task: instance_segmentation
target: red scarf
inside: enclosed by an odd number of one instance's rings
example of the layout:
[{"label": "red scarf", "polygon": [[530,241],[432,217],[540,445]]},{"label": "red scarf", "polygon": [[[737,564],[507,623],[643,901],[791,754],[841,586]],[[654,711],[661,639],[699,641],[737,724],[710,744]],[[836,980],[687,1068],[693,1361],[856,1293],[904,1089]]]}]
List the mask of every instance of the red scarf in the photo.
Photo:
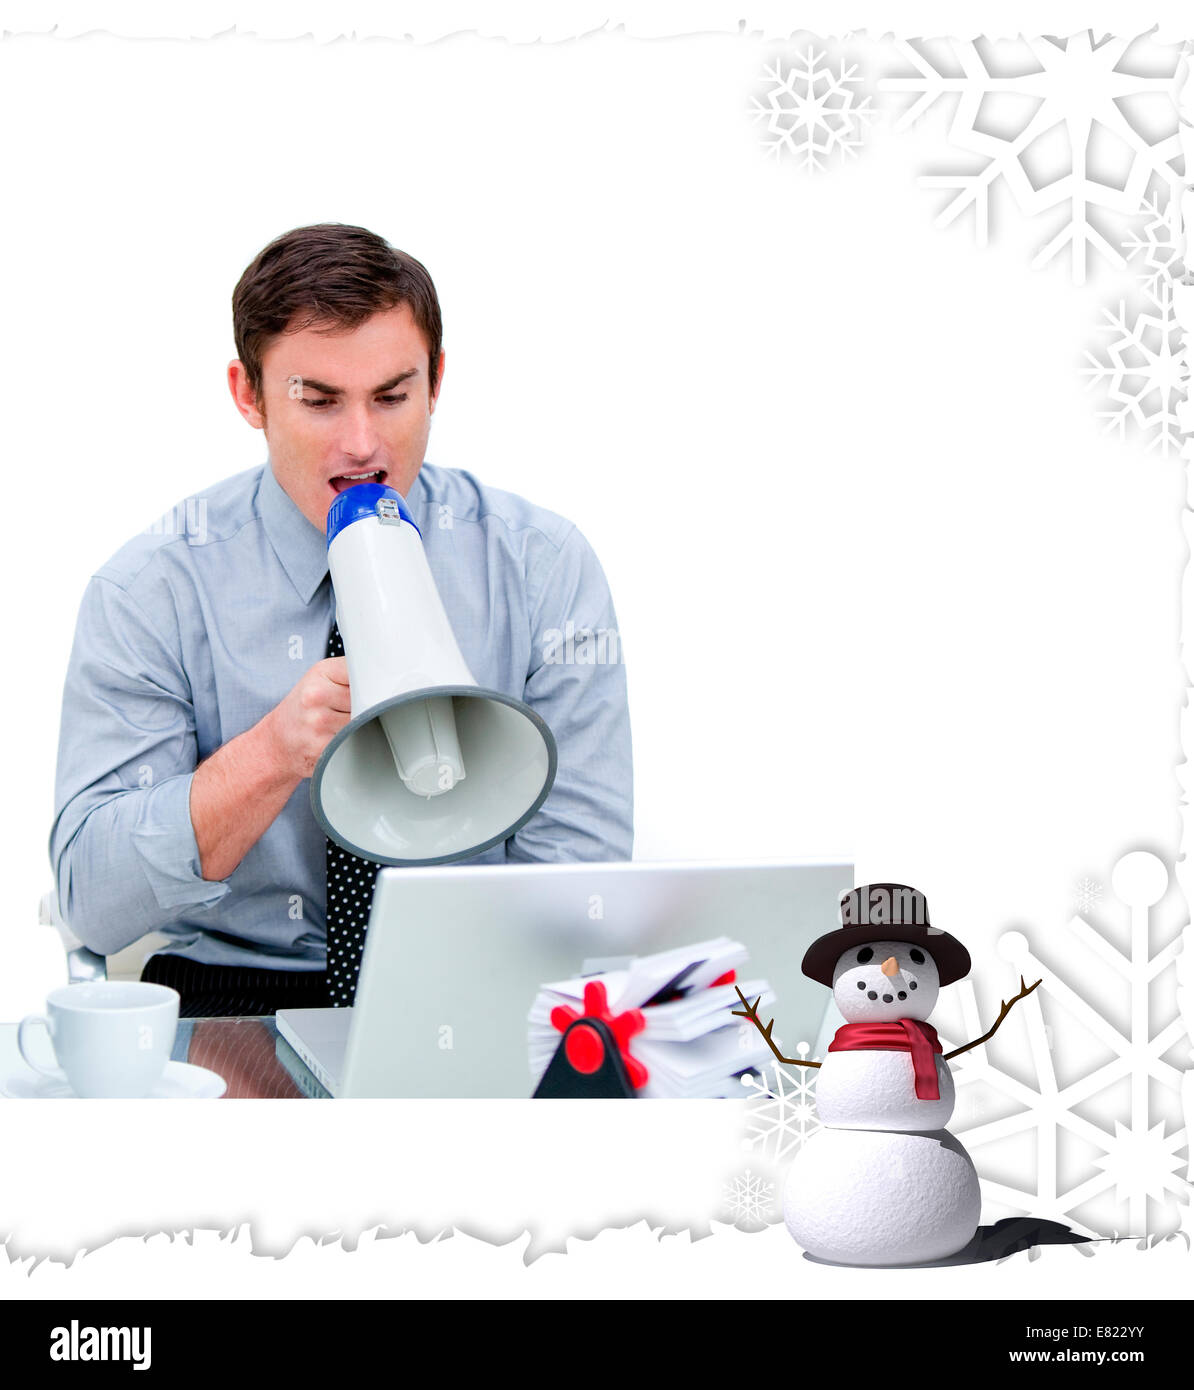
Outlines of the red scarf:
[{"label": "red scarf", "polygon": [[915,1092],[918,1099],[936,1100],[940,1098],[934,1054],[941,1054],[943,1050],[934,1027],[926,1022],[906,1018],[888,1022],[861,1022],[845,1024],[837,1030],[827,1051],[865,1050],[908,1051],[912,1054],[915,1079]]}]

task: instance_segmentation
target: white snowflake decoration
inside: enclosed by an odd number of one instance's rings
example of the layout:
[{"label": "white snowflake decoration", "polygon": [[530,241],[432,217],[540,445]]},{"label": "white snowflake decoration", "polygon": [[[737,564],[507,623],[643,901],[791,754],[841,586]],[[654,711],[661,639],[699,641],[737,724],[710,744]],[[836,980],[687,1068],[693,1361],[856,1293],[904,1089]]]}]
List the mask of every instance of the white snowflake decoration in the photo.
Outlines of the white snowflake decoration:
[{"label": "white snowflake decoration", "polygon": [[[1149,990],[1166,972],[1174,970],[1180,942],[1178,933],[1151,956],[1149,949],[1150,910],[1165,894],[1169,880],[1164,864],[1152,854],[1137,851],[1119,860],[1112,877],[1113,890],[1130,908],[1130,947],[1126,955],[1079,916],[1069,921],[1067,948],[1076,971],[1082,962],[1078,946],[1118,977],[1128,996],[1125,1021],[1117,1026],[1107,1008],[1093,1006],[1082,990],[1042,964],[1021,933],[1009,933],[1000,941],[1000,950],[1026,979],[1044,978],[1040,988],[1017,1006],[1020,1027],[1026,1030],[1036,1086],[993,1064],[986,1044],[963,1055],[953,1064],[961,1114],[989,1111],[989,1106],[966,1104],[968,1088],[983,1084],[1020,1109],[969,1128],[951,1125],[977,1162],[985,1199],[1039,1219],[1059,1222],[1088,1235],[1141,1235],[1173,1229],[1180,1221],[1179,1205],[1189,1201],[1189,1184],[1178,1174],[1187,1140],[1182,1114],[1183,1069],[1163,1058],[1189,1035],[1171,1006],[1158,1011]],[[1112,1055],[1110,1059],[1062,1082],[1051,1044],[1070,1036],[1074,1022],[1086,1037]],[[1031,1131],[1036,1135],[1032,1172],[1025,1167],[1014,1181],[1000,1181],[991,1174],[1007,1157],[985,1162],[982,1150]],[[1059,1142],[1069,1136],[1095,1153],[1079,1179],[1068,1184],[1060,1175]],[[983,1032],[971,982],[960,982],[966,1036]],[[1044,1021],[1043,1000],[1067,1016],[1049,1035]],[[1079,1113],[1103,1096],[1099,1124]],[[1086,1222],[1074,1213],[1093,1203],[1102,1213]],[[957,1044],[941,1038],[946,1051]]]},{"label": "white snowflake decoration", "polygon": [[1088,877],[1084,877],[1076,883],[1077,905],[1080,912],[1089,913],[1099,904],[1104,892],[1103,885],[1097,881]]},{"label": "white snowflake decoration", "polygon": [[[795,1153],[821,1126],[815,1107],[815,1087],[817,1067],[785,1067],[777,1061],[770,1065],[771,1078],[754,1076],[748,1073],[742,1077],[743,1085],[754,1092],[747,1104],[748,1146],[759,1150],[772,1161],[782,1161]],[[802,1042],[797,1047],[798,1057],[805,1058],[810,1049],[808,1044]]]},{"label": "white snowflake decoration", "polygon": [[1055,214],[1056,228],[1031,262],[1038,269],[1069,249],[1074,284],[1085,281],[1089,250],[1120,267],[1125,258],[1097,223],[1110,217],[1134,216],[1156,183],[1173,190],[1182,182],[1182,156],[1176,101],[1183,46],[1157,46],[1145,35],[1134,38],[1105,37],[1098,43],[1089,31],[1068,38],[1024,37],[1002,46],[983,40],[941,40],[932,48],[937,60],[902,39],[897,46],[915,73],[882,79],[880,89],[916,96],[894,127],[902,131],[948,94],[958,98],[948,134],[950,144],[974,156],[981,167],[972,172],[950,171],[922,177],[922,185],[956,191],[935,222],[946,227],[968,208],[975,210],[977,244],[988,244],[990,192],[1001,181],[1027,217]]},{"label": "white snowflake decoration", "polygon": [[747,1168],[744,1173],[724,1188],[724,1207],[733,1218],[736,1225],[755,1226],[768,1224],[774,1213],[774,1183],[764,1180]]},{"label": "white snowflake decoration", "polygon": [[1131,308],[1122,299],[1115,310],[1104,309],[1102,331],[1114,335],[1101,354],[1084,353],[1091,366],[1080,369],[1090,384],[1105,383],[1106,396],[1113,409],[1097,412],[1106,432],[1115,431],[1122,441],[1130,426],[1148,441],[1148,451],[1158,448],[1165,458],[1180,451],[1183,438],[1178,408],[1186,400],[1188,382],[1183,353],[1182,329],[1175,312],[1172,268],[1179,264],[1176,229],[1171,225],[1166,206],[1156,197],[1142,205],[1147,219],[1143,232],[1124,243],[1127,262],[1141,260],[1140,305]]},{"label": "white snowflake decoration", "polygon": [[1178,204],[1171,198],[1164,198],[1156,192],[1142,204],[1143,228],[1132,231],[1122,245],[1127,254],[1125,259],[1130,263],[1142,261],[1144,268],[1138,276],[1147,292],[1156,292],[1160,280],[1170,281],[1182,272],[1180,244],[1181,231],[1176,214]]},{"label": "white snowflake decoration", "polygon": [[768,137],[762,144],[776,159],[788,154],[797,159],[805,170],[822,172],[833,155],[853,156],[862,143],[865,130],[875,116],[870,97],[861,97],[852,89],[861,83],[856,63],[847,68],[845,61],[840,61],[836,76],[824,53],[815,53],[812,46],[785,74],[781,61],[763,70],[767,84],[761,99],[753,98],[753,120],[764,121]]}]

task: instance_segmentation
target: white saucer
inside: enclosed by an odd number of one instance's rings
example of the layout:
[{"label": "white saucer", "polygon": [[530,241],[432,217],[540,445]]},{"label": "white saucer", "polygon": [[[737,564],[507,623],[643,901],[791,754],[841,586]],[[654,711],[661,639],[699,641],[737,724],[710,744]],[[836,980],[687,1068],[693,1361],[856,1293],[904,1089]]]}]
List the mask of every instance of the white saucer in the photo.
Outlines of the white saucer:
[{"label": "white saucer", "polygon": [[[187,1063],[171,1061],[167,1063],[162,1076],[145,1098],[150,1099],[212,1099],[222,1097],[228,1087],[224,1078],[207,1069]],[[77,1098],[66,1081],[38,1074],[24,1067],[21,1073],[9,1077],[4,1083],[3,1094],[9,1098],[24,1099],[48,1099]]]}]

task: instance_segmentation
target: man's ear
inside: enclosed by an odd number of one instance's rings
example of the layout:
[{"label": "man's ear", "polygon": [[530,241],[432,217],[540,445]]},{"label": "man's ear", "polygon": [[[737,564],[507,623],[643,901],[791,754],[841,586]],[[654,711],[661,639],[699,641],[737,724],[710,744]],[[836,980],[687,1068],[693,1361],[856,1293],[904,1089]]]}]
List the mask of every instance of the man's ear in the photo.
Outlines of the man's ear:
[{"label": "man's ear", "polygon": [[433,413],[438,399],[439,393],[442,387],[446,358],[446,354],[441,350],[438,361],[435,390],[430,400],[429,407],[429,413]]},{"label": "man's ear", "polygon": [[237,409],[254,428],[263,429],[265,422],[264,414],[259,407],[256,395],[249,385],[247,373],[243,363],[238,358],[229,363],[227,371],[228,384]]}]

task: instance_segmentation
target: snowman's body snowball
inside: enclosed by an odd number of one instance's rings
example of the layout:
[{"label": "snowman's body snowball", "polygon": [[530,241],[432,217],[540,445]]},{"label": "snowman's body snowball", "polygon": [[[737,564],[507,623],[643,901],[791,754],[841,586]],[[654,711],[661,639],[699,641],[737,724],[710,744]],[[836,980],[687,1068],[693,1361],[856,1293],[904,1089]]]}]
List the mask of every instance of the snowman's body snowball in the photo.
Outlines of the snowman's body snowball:
[{"label": "snowman's body snowball", "polygon": [[790,1168],[784,1191],[784,1212],[787,1229],[800,1246],[817,1258],[859,1266],[906,1265],[943,1258],[963,1248],[973,1236],[979,1220],[981,1201],[977,1174],[963,1146],[946,1129],[925,1133],[826,1128],[818,1133],[799,1151]]},{"label": "snowman's body snowball", "polygon": [[923,1099],[916,1096],[912,1053],[871,1050],[828,1052],[816,1077],[816,1109],[823,1125],[851,1129],[884,1129],[906,1131],[930,1131],[944,1128],[952,1114],[955,1097],[954,1084],[948,1066],[938,1054],[935,1058],[939,1100]]}]

